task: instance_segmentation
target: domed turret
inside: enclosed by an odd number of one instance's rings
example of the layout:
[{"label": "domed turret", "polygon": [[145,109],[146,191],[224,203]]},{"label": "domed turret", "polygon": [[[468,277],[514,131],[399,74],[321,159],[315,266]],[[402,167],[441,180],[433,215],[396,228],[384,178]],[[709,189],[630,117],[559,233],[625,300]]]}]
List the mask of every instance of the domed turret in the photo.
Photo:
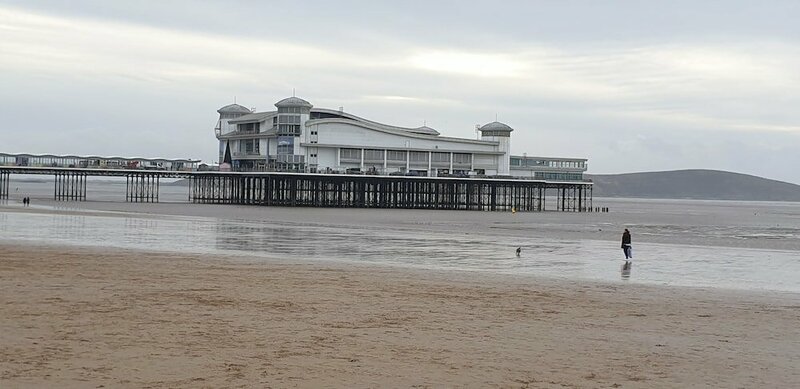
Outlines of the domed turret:
[{"label": "domed turret", "polygon": [[513,128],[503,123],[496,121],[480,126],[479,128],[482,140],[493,141],[498,143],[498,150],[504,154],[498,156],[498,167],[497,174],[502,176],[510,174],[510,139]]},{"label": "domed turret", "polygon": [[248,114],[252,112],[251,110],[241,105],[233,103],[235,104],[230,104],[223,107],[217,110],[218,113],[223,114],[240,114],[238,115]]},{"label": "domed turret", "polygon": [[234,103],[222,107],[217,110],[219,117],[214,129],[215,133],[218,137],[223,134],[231,132],[235,130],[235,126],[231,125],[229,121],[251,113],[251,110],[241,105]]},{"label": "domed turret", "polygon": [[279,101],[274,105],[279,108],[298,107],[302,107],[310,109],[314,106],[307,101],[303,99],[292,96],[294,97],[289,97]]},{"label": "domed turret", "polygon": [[489,123],[482,126],[479,129],[482,133],[483,136],[510,136],[510,134],[514,129],[503,123],[496,121]]}]

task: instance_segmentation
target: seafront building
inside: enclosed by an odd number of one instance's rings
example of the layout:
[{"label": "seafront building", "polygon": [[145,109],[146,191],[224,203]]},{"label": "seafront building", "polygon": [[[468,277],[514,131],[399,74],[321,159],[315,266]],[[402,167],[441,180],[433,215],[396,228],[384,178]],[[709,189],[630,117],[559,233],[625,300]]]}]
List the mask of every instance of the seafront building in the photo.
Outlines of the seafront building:
[{"label": "seafront building", "polygon": [[159,170],[168,171],[193,171],[197,170],[201,161],[192,159],[145,158],[141,157],[115,157],[67,155],[14,153],[0,153],[0,166],[31,167],[64,168],[103,169]]},{"label": "seafront building", "polygon": [[219,143],[219,161],[221,166],[236,171],[268,171],[425,176],[468,176],[510,177],[554,181],[582,181],[587,167],[587,158],[553,158],[511,154],[511,137],[514,129],[503,123],[495,121],[478,127],[480,139],[472,139],[442,136],[437,130],[426,126],[414,128],[401,127],[372,121],[343,111],[316,107],[307,101],[297,97],[289,97],[275,103],[276,111],[255,112],[239,104],[226,105],[218,110],[219,118],[214,129]]}]

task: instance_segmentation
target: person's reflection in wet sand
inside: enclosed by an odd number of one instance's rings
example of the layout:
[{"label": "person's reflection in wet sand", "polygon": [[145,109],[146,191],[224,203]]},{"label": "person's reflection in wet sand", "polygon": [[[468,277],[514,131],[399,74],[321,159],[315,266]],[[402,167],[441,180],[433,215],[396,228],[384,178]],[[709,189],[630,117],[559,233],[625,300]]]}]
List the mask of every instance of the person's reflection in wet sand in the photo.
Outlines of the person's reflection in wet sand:
[{"label": "person's reflection in wet sand", "polygon": [[631,272],[632,264],[631,262],[626,262],[626,263],[622,265],[621,274],[621,278],[624,282],[625,281],[629,280]]}]

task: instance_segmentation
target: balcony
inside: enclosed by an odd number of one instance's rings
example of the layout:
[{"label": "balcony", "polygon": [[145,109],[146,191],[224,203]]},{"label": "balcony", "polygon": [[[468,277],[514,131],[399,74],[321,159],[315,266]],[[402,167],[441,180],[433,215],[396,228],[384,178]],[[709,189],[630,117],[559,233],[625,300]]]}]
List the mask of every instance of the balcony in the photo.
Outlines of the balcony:
[{"label": "balcony", "polygon": [[241,151],[237,152],[233,152],[231,156],[235,159],[266,159],[267,156],[261,154],[257,151]]},{"label": "balcony", "polygon": [[250,138],[261,138],[271,136],[276,134],[275,127],[263,131],[255,130],[239,130],[226,133],[223,134],[219,129],[215,129],[215,134],[218,139],[227,139]]}]

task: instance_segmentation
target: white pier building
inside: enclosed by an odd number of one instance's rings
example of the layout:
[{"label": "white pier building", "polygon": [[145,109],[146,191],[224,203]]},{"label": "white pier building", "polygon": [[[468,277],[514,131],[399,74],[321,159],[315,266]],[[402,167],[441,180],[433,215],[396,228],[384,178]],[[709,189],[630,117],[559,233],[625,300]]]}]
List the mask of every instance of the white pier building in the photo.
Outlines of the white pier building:
[{"label": "white pier building", "polygon": [[471,139],[442,136],[438,131],[425,126],[414,128],[400,127],[368,120],[343,111],[316,107],[302,98],[290,97],[275,103],[275,111],[255,112],[241,105],[233,104],[220,108],[215,133],[219,143],[219,160],[221,166],[227,166],[236,171],[283,171],[329,173],[356,173],[425,176],[499,176],[556,181],[581,181],[587,168],[586,158],[554,158],[510,155],[512,127],[496,121],[479,127],[480,139]]}]

